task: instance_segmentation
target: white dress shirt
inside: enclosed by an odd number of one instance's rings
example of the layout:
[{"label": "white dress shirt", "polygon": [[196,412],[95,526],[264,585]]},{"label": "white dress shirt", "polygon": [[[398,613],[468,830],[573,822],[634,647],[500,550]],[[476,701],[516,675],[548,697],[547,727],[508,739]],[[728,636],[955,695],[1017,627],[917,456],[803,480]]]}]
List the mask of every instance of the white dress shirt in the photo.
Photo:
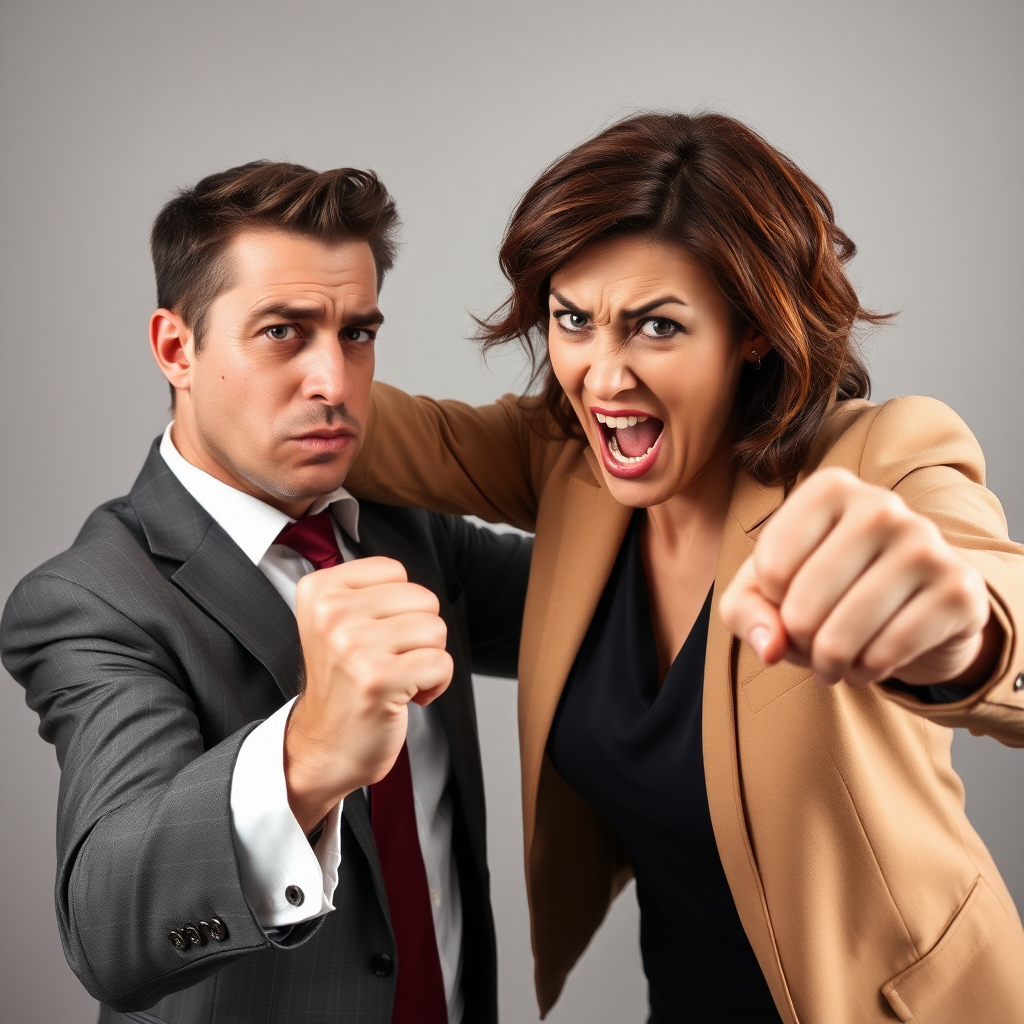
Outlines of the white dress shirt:
[{"label": "white dress shirt", "polygon": [[[270,930],[291,926],[335,910],[333,902],[341,856],[341,802],[331,811],[315,848],[311,847],[288,804],[283,762],[284,731],[294,698],[253,730],[241,744],[232,776],[230,802],[233,835],[244,894],[262,928]],[[410,703],[407,738],[418,834],[428,883],[450,1024],[459,1024],[462,1018],[461,971],[462,919],[461,898],[452,847],[453,810],[450,786],[451,765],[448,744],[435,709]],[[172,443],[169,424],[160,443],[160,454],[178,480],[268,579],[294,613],[297,582],[314,567],[294,550],[274,542],[282,529],[294,520],[275,508],[220,481],[186,461]],[[318,499],[308,511],[312,515],[331,505],[337,540],[346,561],[356,557],[347,538],[358,544],[359,502],[343,488]],[[297,885],[304,897],[297,907],[285,899],[286,888]]]}]

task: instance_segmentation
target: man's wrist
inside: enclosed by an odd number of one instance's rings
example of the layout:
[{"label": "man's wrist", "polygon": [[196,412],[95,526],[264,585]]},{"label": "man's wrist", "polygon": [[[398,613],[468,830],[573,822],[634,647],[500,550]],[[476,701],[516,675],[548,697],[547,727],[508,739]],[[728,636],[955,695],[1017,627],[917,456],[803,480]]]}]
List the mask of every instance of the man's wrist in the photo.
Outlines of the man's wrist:
[{"label": "man's wrist", "polygon": [[331,810],[346,796],[358,788],[357,784],[348,785],[339,778],[337,755],[323,750],[319,743],[309,738],[303,727],[302,702],[301,696],[292,708],[285,731],[284,744],[284,771],[289,805],[299,825],[307,836],[323,824]]}]

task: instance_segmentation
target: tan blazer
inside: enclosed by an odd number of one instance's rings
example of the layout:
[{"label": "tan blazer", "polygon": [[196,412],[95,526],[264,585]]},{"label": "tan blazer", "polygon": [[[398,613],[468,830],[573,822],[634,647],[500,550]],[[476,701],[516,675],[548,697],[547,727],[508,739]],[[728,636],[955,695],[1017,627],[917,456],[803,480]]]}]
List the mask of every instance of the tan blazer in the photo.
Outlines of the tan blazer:
[{"label": "tan blazer", "polygon": [[[984,485],[983,455],[967,427],[946,406],[927,398],[904,398],[877,405],[855,400],[835,406],[806,469],[836,465],[898,493],[910,507],[930,517],[984,576],[1007,639],[997,676],[972,698],[953,705],[929,705],[882,685],[861,689],[820,686],[806,669],[784,663],[770,667],[727,632],[714,607],[709,628],[704,684],[703,739],[707,793],[717,845],[737,909],[783,1020],[791,1024],[879,1024],[896,1020],[938,1024],[1024,1023],[1024,934],[1015,906],[991,856],[965,816],[963,788],[950,763],[951,725],[1024,747],[1024,659],[1019,624],[1024,622],[1024,549],[1008,540],[1002,509]],[[537,533],[520,655],[519,717],[526,869],[539,1004],[546,1013],[630,873],[619,846],[604,822],[556,773],[545,753],[549,729],[565,681],[612,567],[631,513],[610,496],[592,450],[581,441],[545,440],[529,427],[534,404],[509,397],[482,408],[415,398],[378,383],[373,390],[366,445],[346,484],[357,495],[504,521]],[[736,481],[716,575],[715,602],[752,548],[760,527],[785,498],[781,487],[765,487],[741,471]]]}]

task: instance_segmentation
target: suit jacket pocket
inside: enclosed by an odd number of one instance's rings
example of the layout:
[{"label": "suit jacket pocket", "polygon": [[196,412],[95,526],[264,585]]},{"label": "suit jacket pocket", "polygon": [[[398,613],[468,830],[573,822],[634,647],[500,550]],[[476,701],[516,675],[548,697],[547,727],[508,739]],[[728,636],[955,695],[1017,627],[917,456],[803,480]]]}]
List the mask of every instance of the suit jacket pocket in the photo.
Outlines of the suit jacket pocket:
[{"label": "suit jacket pocket", "polygon": [[984,949],[995,920],[1004,912],[996,897],[984,880],[979,876],[956,914],[936,944],[921,959],[882,986],[882,992],[899,1019],[904,1022],[911,1021],[937,999],[970,965],[975,956]]}]

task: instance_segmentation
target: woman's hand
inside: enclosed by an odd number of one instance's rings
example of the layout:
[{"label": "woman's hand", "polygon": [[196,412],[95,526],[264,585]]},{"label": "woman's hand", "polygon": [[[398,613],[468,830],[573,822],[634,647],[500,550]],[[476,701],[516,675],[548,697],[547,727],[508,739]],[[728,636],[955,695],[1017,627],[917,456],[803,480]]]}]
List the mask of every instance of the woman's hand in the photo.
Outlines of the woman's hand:
[{"label": "woman's hand", "polygon": [[753,552],[721,598],[721,614],[731,632],[751,644],[767,664],[784,659],[811,667],[822,682],[862,685],[894,677],[911,684],[983,682],[993,672],[1001,646],[1001,629],[990,613],[988,592],[981,574],[944,540],[937,527],[928,519],[910,510],[894,492],[866,483],[845,470],[830,468],[811,474],[764,526]]}]

